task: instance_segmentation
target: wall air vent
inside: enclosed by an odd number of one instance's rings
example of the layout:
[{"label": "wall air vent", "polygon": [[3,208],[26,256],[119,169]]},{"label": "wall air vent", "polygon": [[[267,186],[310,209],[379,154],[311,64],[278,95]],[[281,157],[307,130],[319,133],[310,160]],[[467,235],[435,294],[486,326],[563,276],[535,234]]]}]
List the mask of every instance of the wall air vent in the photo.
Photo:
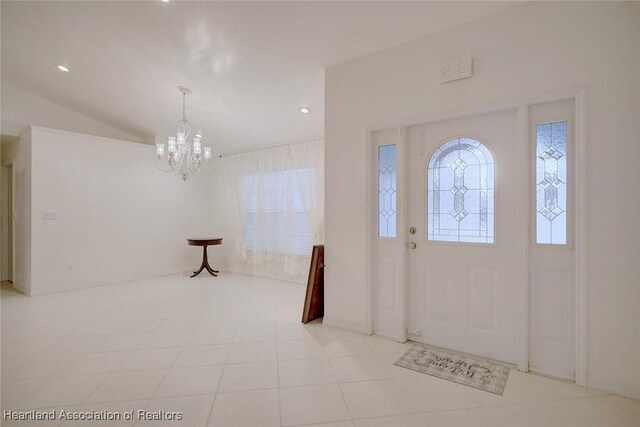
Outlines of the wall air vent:
[{"label": "wall air vent", "polygon": [[462,56],[460,57],[454,58],[443,61],[440,66],[440,71],[441,83],[444,83],[471,77],[472,75],[472,57],[468,56]]}]

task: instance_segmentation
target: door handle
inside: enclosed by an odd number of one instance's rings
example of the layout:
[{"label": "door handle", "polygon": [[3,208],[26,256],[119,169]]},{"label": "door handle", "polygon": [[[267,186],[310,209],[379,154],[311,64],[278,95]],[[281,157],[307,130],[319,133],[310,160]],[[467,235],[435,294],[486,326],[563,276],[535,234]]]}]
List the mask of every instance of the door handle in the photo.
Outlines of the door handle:
[{"label": "door handle", "polygon": [[414,242],[409,242],[407,246],[408,246],[409,249],[415,249],[417,248],[417,244]]}]

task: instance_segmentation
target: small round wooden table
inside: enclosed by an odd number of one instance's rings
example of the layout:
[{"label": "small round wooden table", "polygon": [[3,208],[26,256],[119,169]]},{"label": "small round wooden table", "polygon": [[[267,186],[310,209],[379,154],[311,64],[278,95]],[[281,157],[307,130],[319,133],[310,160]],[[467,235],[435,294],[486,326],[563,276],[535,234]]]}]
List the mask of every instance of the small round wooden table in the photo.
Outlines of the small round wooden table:
[{"label": "small round wooden table", "polygon": [[222,238],[196,238],[192,239],[187,239],[189,246],[203,246],[203,256],[202,263],[200,267],[191,277],[191,278],[195,277],[201,273],[205,269],[213,276],[217,276],[218,270],[213,270],[208,262],[207,251],[207,247],[211,245],[218,245],[222,244]]}]

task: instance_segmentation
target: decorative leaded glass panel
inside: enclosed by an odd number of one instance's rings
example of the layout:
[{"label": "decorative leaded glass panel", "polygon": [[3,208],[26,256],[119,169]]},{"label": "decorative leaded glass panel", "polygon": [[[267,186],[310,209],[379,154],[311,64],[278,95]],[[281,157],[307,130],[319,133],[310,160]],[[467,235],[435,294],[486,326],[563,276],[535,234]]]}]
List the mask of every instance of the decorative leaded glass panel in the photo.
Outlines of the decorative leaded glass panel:
[{"label": "decorative leaded glass panel", "polygon": [[494,205],[493,201],[494,183],[494,168],[493,157],[487,148],[476,140],[465,138],[458,138],[446,142],[436,149],[429,161],[427,172],[427,240],[475,243],[494,243]]},{"label": "decorative leaded glass panel", "polygon": [[563,245],[567,244],[567,121],[551,123],[540,124],[536,125],[536,243],[541,244],[554,244]]},{"label": "decorative leaded glass panel", "polygon": [[396,155],[396,144],[392,145],[378,146],[378,235],[381,237],[396,237],[397,188],[396,181],[396,172],[397,168]]}]

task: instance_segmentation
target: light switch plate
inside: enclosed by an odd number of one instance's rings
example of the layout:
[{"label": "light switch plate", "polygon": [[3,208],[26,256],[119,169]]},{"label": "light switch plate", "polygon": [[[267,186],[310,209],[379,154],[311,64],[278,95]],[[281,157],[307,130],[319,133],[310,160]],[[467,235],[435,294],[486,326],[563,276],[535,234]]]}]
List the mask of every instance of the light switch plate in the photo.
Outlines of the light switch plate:
[{"label": "light switch plate", "polygon": [[43,211],[43,219],[46,220],[57,220],[57,213],[53,212],[49,212]]}]

